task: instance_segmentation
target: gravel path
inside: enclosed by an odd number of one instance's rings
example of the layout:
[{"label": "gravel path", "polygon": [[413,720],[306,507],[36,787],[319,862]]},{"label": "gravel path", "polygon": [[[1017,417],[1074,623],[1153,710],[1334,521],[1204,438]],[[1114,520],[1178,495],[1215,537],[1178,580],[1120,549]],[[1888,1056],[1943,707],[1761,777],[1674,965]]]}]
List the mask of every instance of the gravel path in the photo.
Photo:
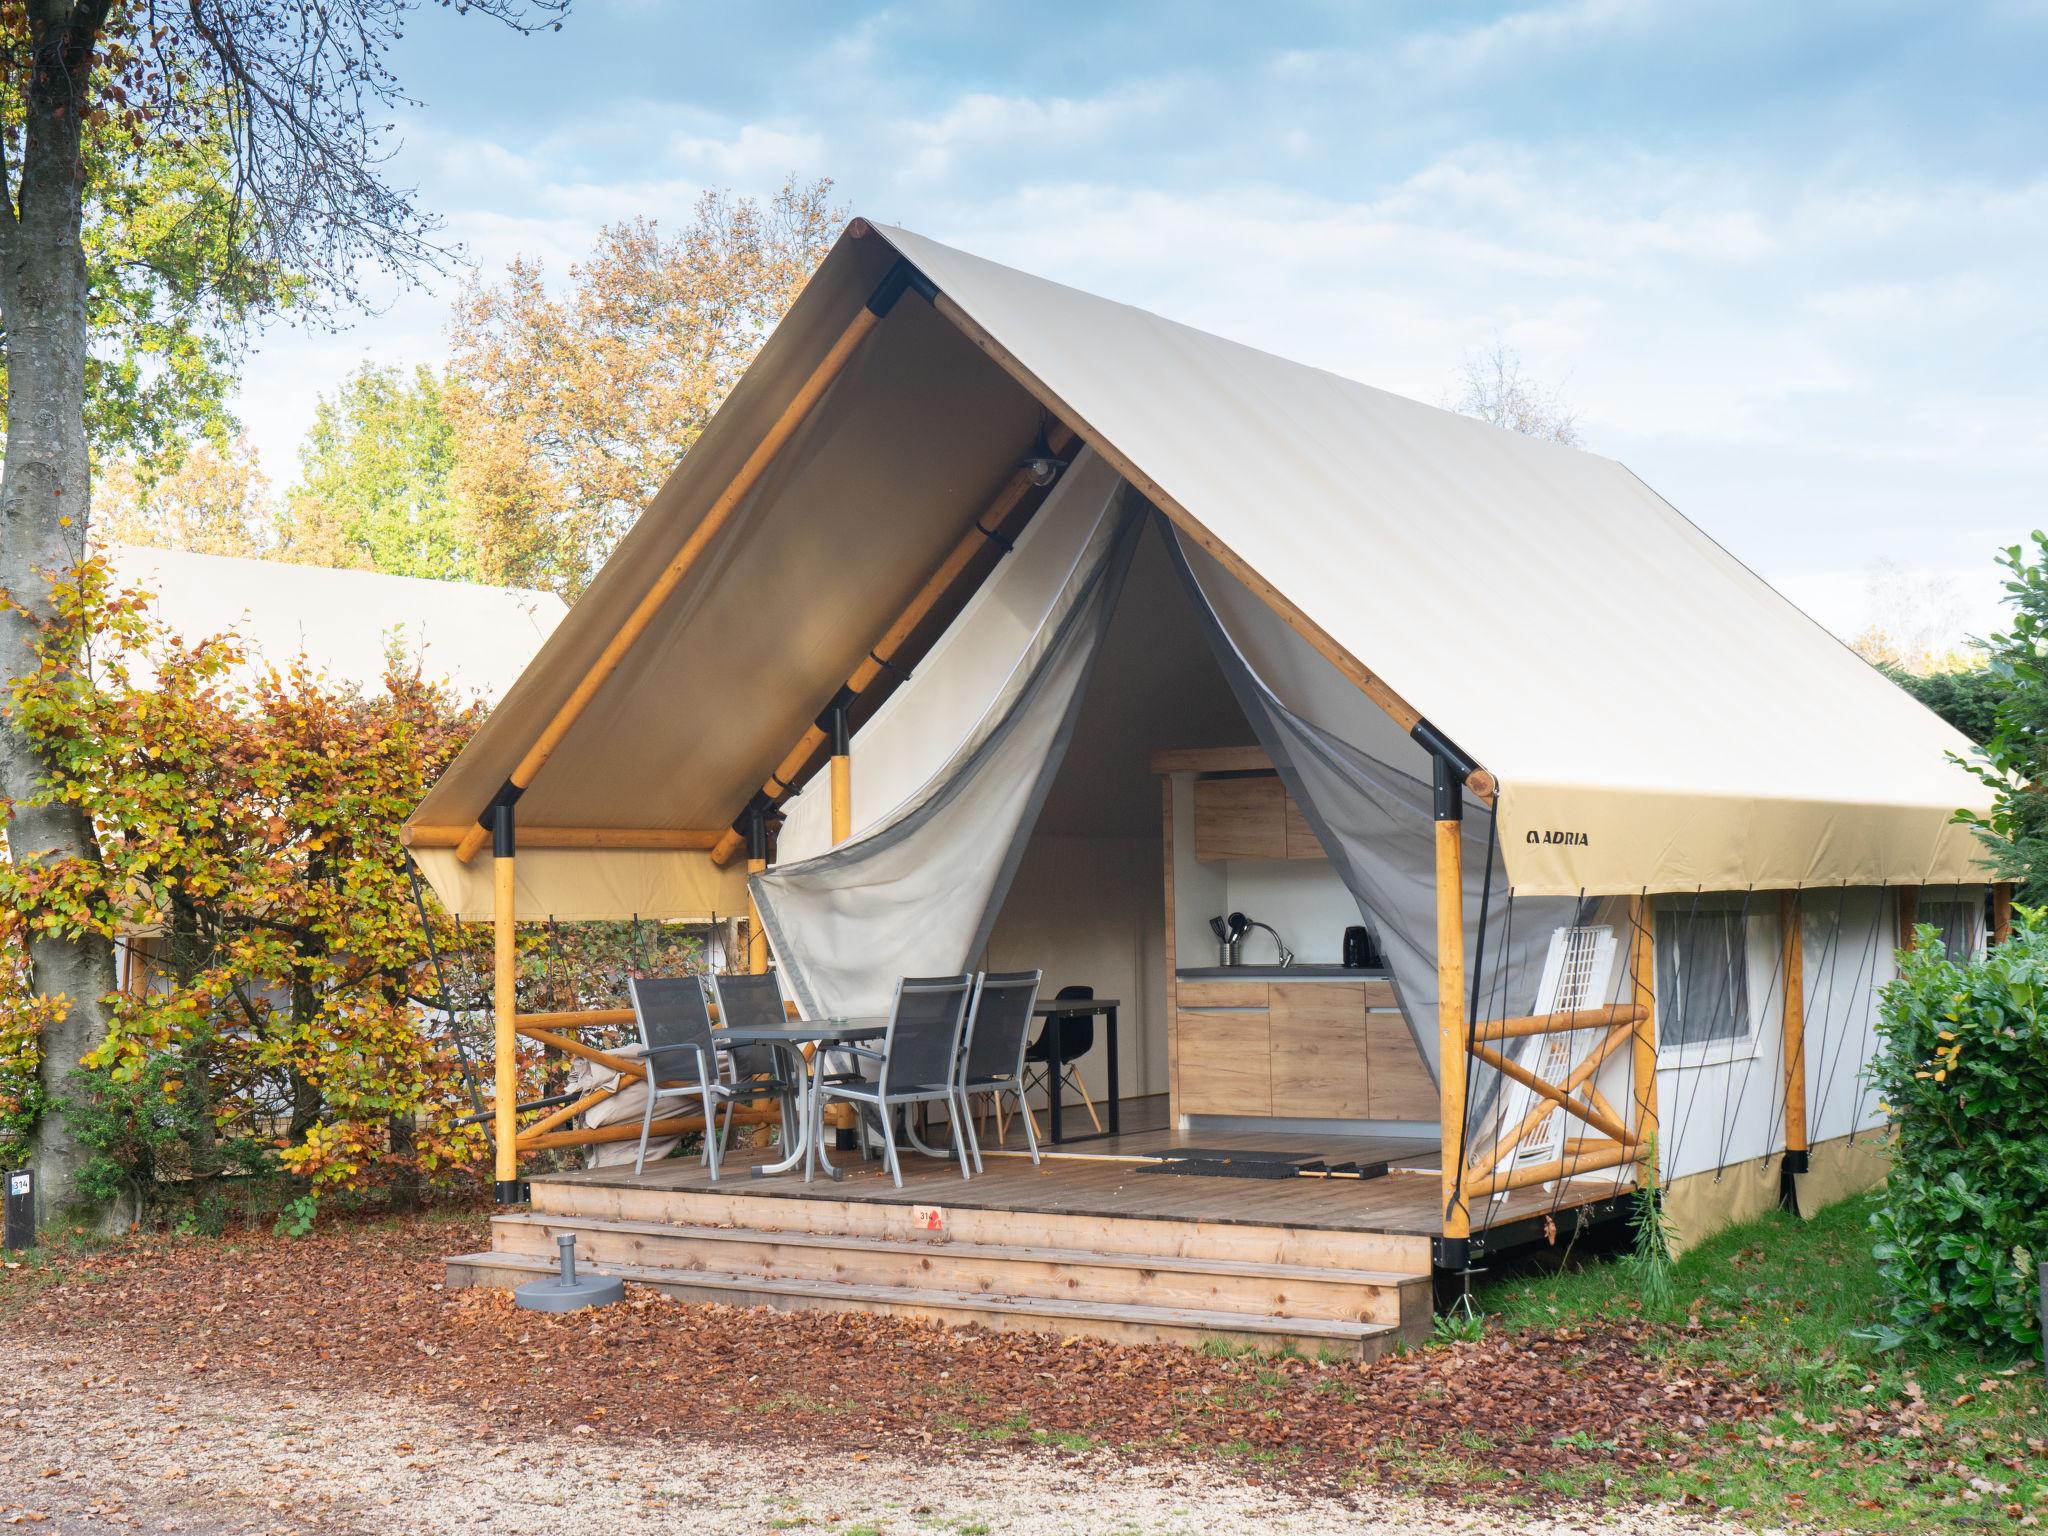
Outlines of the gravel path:
[{"label": "gravel path", "polygon": [[595,1438],[576,1429],[500,1436],[442,1408],[375,1394],[264,1394],[184,1376],[170,1381],[112,1361],[19,1343],[8,1351],[0,1395],[0,1524],[74,1536],[140,1531],[222,1536],[423,1533],[555,1536],[567,1531],[694,1533],[837,1532],[844,1536],[1141,1536],[1375,1533],[1396,1536],[1444,1536],[1454,1532],[1711,1532],[1720,1528],[1638,1507],[1606,1520],[1550,1515],[1512,1524],[1499,1508],[1479,1513],[1404,1498],[1301,1499],[1200,1468],[1134,1465],[1107,1457],[999,1451],[906,1458],[858,1454],[789,1466],[766,1444],[751,1458],[703,1445]]}]

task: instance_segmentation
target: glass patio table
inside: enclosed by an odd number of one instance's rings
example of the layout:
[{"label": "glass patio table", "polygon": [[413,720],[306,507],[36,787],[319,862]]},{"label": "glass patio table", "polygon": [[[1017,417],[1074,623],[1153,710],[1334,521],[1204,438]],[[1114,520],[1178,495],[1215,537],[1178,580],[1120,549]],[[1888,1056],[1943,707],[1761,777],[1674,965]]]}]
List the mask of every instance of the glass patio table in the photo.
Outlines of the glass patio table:
[{"label": "glass patio table", "polygon": [[[786,1080],[804,1084],[802,1102],[797,1105],[798,1125],[789,1125],[787,1100],[784,1107],[782,1133],[786,1155],[775,1163],[754,1165],[750,1172],[757,1178],[793,1171],[804,1163],[812,1117],[812,1107],[825,1054],[829,1048],[879,1039],[887,1033],[887,1017],[876,1016],[793,1021],[785,1026],[719,1028],[714,1033],[721,1043],[736,1045],[763,1045],[775,1051],[789,1074]],[[807,1067],[801,1052],[806,1045],[817,1046]]]}]

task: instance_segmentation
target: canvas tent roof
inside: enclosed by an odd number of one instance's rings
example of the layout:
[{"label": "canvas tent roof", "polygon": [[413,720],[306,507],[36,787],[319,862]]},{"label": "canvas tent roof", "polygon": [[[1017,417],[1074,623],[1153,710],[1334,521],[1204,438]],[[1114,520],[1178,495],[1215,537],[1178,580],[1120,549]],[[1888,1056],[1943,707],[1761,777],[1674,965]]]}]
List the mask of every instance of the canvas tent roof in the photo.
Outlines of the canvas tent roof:
[{"label": "canvas tent roof", "polygon": [[[1950,816],[1988,795],[1947,757],[1969,744],[1833,639],[1615,461],[1496,429],[965,254],[908,232],[855,221],[723,408],[548,644],[412,819],[418,829],[472,824],[900,255],[938,291],[899,303],[873,331],[567,733],[519,804],[521,827],[720,828],[739,812],[1008,472],[1048,407],[1201,545],[1366,686],[1425,716],[1498,780],[1502,857],[1517,889],[1546,894],[1981,880],[1973,837]],[[744,893],[704,852],[606,850],[522,855],[521,910],[569,917],[734,910]],[[423,850],[422,866],[459,909],[488,911],[486,860],[464,869],[446,851]]]},{"label": "canvas tent roof", "polygon": [[569,610],[558,594],[545,591],[113,543],[106,551],[118,581],[154,592],[156,615],[191,639],[233,630],[262,661],[281,665],[302,654],[333,678],[374,691],[381,687],[393,647],[417,657],[427,674],[459,692],[494,702],[507,691]]}]

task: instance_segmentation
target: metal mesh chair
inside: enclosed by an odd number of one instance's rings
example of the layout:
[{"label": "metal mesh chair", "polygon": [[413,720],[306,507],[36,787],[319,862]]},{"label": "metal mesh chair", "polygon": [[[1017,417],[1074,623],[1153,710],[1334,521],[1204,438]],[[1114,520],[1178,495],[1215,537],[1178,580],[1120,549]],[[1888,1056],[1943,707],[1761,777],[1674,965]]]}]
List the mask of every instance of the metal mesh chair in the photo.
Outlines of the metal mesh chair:
[{"label": "metal mesh chair", "polygon": [[[778,1074],[770,1048],[749,1046],[721,1057],[700,977],[630,978],[629,991],[649,1069],[648,1094],[634,1173],[642,1173],[657,1100],[694,1097],[704,1105],[704,1159],[715,1182],[730,1127],[736,1103],[774,1097],[782,1102],[786,1125],[796,1123],[798,1099],[795,1082]],[[748,1056],[762,1058],[759,1067],[749,1067]],[[722,1123],[715,1112],[720,1104],[727,1110]]]},{"label": "metal mesh chair", "polygon": [[819,1082],[813,1100],[805,1179],[809,1180],[820,1158],[825,1102],[837,1099],[874,1113],[881,1123],[886,1165],[898,1189],[903,1183],[894,1127],[894,1110],[923,1103],[944,1103],[963,1179],[970,1171],[963,1134],[964,1106],[957,1093],[963,1033],[974,984],[971,975],[935,978],[904,978],[899,983],[880,1050],[849,1046],[844,1053],[870,1068],[874,1076]]},{"label": "metal mesh chair", "polygon": [[[711,976],[720,1024],[726,1027],[785,1028],[788,1022],[778,980],[770,973]],[[774,1048],[755,1044],[731,1049],[735,1073],[739,1077],[772,1076],[777,1072]]]},{"label": "metal mesh chair", "polygon": [[677,978],[629,978],[628,990],[639,1031],[647,1073],[647,1092],[635,1169],[636,1176],[642,1173],[656,1105],[661,1099],[696,1098],[701,1102],[704,1119],[703,1157],[715,1182],[718,1176],[719,1144],[717,1106],[731,1101],[733,1089],[720,1078],[708,1010],[700,980],[694,976]]},{"label": "metal mesh chair", "polygon": [[[963,1046],[959,1099],[964,1110],[974,1094],[989,1094],[995,1102],[999,1142],[1002,1138],[1002,1098],[1014,1094],[1027,1132],[1027,1140],[1034,1165],[1041,1161],[1035,1127],[1024,1100],[1024,1055],[1042,970],[1016,973],[984,973],[979,980]],[[983,1169],[978,1133],[970,1116],[965,1127],[975,1172]]]}]

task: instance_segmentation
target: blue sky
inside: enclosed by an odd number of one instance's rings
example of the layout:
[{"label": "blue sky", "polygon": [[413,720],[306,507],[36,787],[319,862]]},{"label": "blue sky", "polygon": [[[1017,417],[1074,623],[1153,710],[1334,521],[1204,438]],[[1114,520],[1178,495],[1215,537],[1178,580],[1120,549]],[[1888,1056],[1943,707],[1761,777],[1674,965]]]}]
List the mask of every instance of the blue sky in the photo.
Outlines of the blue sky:
[{"label": "blue sky", "polygon": [[[1872,562],[1894,561],[1953,627],[1985,629],[1997,616],[1992,551],[2048,521],[2048,3],[1674,4],[1612,0],[1552,4],[708,5],[647,0],[579,0],[562,33],[523,38],[435,9],[419,15],[393,64],[422,105],[404,114],[395,166],[487,274],[522,252],[564,270],[606,221],[642,214],[679,221],[707,185],[765,194],[787,174],[831,176],[853,210],[1428,401],[1444,397],[1464,356],[1500,338],[1580,408],[1588,446],[1626,462],[1702,526],[1838,631],[1873,617]],[[337,335],[276,332],[252,357],[239,407],[274,477],[288,479],[316,397],[359,359],[439,361],[450,281],[439,281]]]}]

